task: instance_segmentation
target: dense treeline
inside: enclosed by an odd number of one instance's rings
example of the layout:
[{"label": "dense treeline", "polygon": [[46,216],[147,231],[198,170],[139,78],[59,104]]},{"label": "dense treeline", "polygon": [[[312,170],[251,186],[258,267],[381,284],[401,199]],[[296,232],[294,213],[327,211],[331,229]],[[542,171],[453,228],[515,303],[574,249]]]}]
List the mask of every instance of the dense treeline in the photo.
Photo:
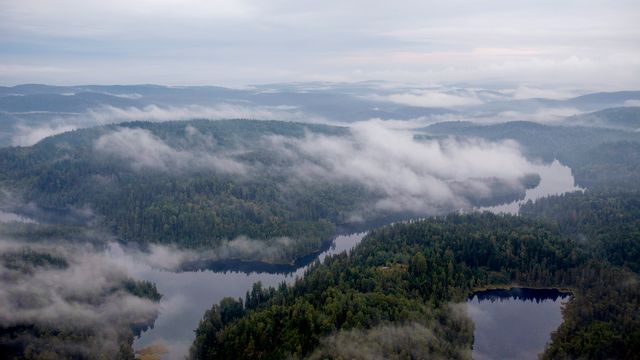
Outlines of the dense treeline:
[{"label": "dense treeline", "polygon": [[[474,288],[501,285],[574,288],[574,298],[565,309],[566,322],[555,335],[546,356],[599,358],[610,349],[610,343],[598,342],[600,333],[616,340],[617,351],[608,353],[612,358],[629,358],[638,355],[632,351],[640,344],[640,320],[637,315],[640,292],[636,274],[610,264],[599,256],[608,248],[603,238],[593,243],[569,234],[561,221],[555,223],[522,217],[486,214],[453,215],[411,223],[388,226],[372,232],[348,255],[342,254],[327,258],[323,264],[316,264],[293,286],[282,285],[277,289],[262,289],[258,283],[244,300],[227,299],[206,313],[197,331],[191,358],[257,358],[270,359],[324,355],[328,358],[339,358],[341,351],[327,347],[338,346],[358,334],[365,340],[382,328],[409,326],[417,322],[434,334],[434,345],[428,355],[454,358],[470,356],[458,349],[470,349],[472,339],[468,324],[451,314],[451,302],[461,302]],[[594,207],[593,219],[601,223],[607,221],[612,238],[628,238],[624,230],[629,219],[622,217],[610,218],[607,209],[600,212]],[[630,258],[624,264],[634,269],[640,258]],[[634,204],[626,204],[633,215]],[[626,242],[620,239],[617,246],[625,246]],[[394,356],[408,349],[398,349]],[[612,197],[611,202],[623,201]]]},{"label": "dense treeline", "polygon": [[570,164],[577,183],[591,190],[598,191],[612,191],[614,192],[622,190],[633,191],[640,191],[640,182],[636,180],[640,177],[640,141],[622,141],[606,143],[590,148],[584,152],[584,156]]},{"label": "dense treeline", "polygon": [[[263,256],[256,252],[234,252],[229,258],[290,265],[297,258],[319,251],[334,235],[338,227],[350,226],[353,218],[375,223],[381,219],[415,216],[398,210],[379,210],[374,205],[386,196],[381,190],[373,190],[359,181],[312,175],[326,170],[318,159],[287,142],[312,134],[351,137],[348,128],[274,121],[229,120],[225,121],[194,120],[162,123],[136,122],[78,130],[47,138],[33,146],[0,149],[0,189],[12,191],[14,207],[10,210],[50,223],[81,224],[88,223],[105,227],[122,239],[142,243],[176,244],[182,247],[214,250],[241,236],[257,241],[274,250]],[[473,205],[490,205],[514,200],[524,195],[524,189],[536,186],[541,179],[536,174],[528,174],[520,179],[520,187],[496,178],[479,179],[489,188],[490,197],[483,192],[463,191],[465,199]],[[435,205],[434,211],[450,211],[452,204]]]},{"label": "dense treeline", "polygon": [[521,207],[520,213],[527,217],[553,222],[560,228],[562,232],[573,239],[584,247],[588,247],[591,254],[594,258],[605,259],[613,265],[625,266],[636,272],[640,272],[640,192],[630,192],[620,191],[616,193],[587,191],[569,193],[540,199],[535,202],[528,202]]},{"label": "dense treeline", "polygon": [[[317,251],[334,235],[336,224],[343,222],[367,193],[358,185],[314,182],[289,185],[288,173],[278,173],[277,168],[286,167],[288,160],[278,156],[261,142],[267,136],[301,137],[310,132],[328,135],[345,135],[345,128],[272,121],[218,121],[196,120],[188,122],[151,123],[139,122],[79,130],[45,139],[33,147],[0,149],[0,184],[4,189],[13,191],[25,205],[12,210],[50,222],[75,224],[92,221],[111,229],[122,239],[143,243],[175,244],[186,247],[213,249],[223,241],[242,236],[268,242],[274,239],[285,238],[290,239],[274,259],[254,259],[289,263],[297,257]],[[236,152],[232,157],[240,163],[254,165],[260,172],[254,176],[240,176],[219,171],[212,167],[194,168],[184,171],[177,169],[136,169],[125,159],[109,157],[97,152],[94,145],[98,139],[119,129],[133,129],[149,131],[181,156],[181,151]]]},{"label": "dense treeline", "polygon": [[551,341],[543,355],[543,359],[640,359],[640,321],[638,317],[640,306],[640,286],[638,282],[638,274],[600,262],[596,262],[583,267],[574,285],[576,295],[563,310],[563,323],[552,335]]}]

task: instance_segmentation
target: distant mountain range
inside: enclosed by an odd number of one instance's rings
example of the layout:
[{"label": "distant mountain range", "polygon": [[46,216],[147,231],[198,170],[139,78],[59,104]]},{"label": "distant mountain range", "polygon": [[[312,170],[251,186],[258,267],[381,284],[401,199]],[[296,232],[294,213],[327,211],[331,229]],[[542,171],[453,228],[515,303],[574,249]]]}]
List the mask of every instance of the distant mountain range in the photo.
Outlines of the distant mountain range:
[{"label": "distant mountain range", "polygon": [[[420,121],[425,124],[452,120],[467,120],[479,122],[498,122],[520,120],[545,122],[560,121],[569,125],[592,126],[631,130],[638,129],[638,108],[631,107],[640,102],[640,91],[599,92],[562,100],[541,98],[517,99],[511,92],[472,88],[418,87],[399,86],[378,82],[354,83],[299,83],[260,85],[239,89],[211,86],[112,85],[55,86],[36,84],[27,84],[0,88],[0,147],[11,145],[30,145],[47,136],[74,129],[135,120],[163,121],[172,120],[241,118],[330,123],[350,123],[372,119]],[[591,115],[583,114],[594,111],[598,112]],[[568,115],[579,114],[565,119]]]}]

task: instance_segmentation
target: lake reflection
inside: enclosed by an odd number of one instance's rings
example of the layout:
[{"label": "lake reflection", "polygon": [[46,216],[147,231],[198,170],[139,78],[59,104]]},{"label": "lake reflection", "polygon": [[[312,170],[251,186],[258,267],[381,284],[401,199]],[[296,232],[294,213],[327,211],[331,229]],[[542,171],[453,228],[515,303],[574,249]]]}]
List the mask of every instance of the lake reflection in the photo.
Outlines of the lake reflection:
[{"label": "lake reflection", "polygon": [[515,288],[506,290],[490,290],[475,293],[467,302],[468,313],[475,325],[473,350],[472,357],[477,360],[492,359],[537,359],[537,355],[543,351],[550,338],[551,333],[562,323],[561,309],[564,302],[569,299],[569,294],[553,289],[537,289]]},{"label": "lake reflection", "polygon": [[521,205],[530,200],[534,201],[545,196],[561,194],[583,189],[575,185],[574,178],[570,167],[561,164],[558,160],[554,160],[551,164],[535,165],[535,171],[540,177],[540,183],[535,188],[526,190],[524,199],[504,204],[479,208],[478,210],[485,211],[489,211],[495,213],[502,213],[517,214]]},{"label": "lake reflection", "polygon": [[[308,266],[303,266],[289,273],[245,272],[234,271],[216,272],[208,270],[201,271],[175,272],[160,270],[135,259],[122,248],[114,244],[109,250],[109,255],[119,264],[126,267],[132,277],[147,280],[156,283],[158,290],[163,296],[161,303],[161,311],[152,329],[146,331],[134,343],[134,349],[140,349],[155,344],[162,344],[170,352],[162,358],[169,359],[183,359],[195,337],[194,331],[206,310],[225,297],[244,298],[246,293],[254,283],[260,281],[265,287],[278,285],[284,281],[290,284],[303,275]],[[364,237],[365,233],[342,235],[335,238],[331,248],[319,255],[320,262],[327,256],[351,249]]]},{"label": "lake reflection", "polygon": [[[265,286],[276,286],[283,281],[293,283],[297,277],[302,277],[307,266],[302,266],[287,273],[224,271],[198,271],[172,272],[156,269],[133,259],[126,260],[130,256],[120,249],[110,249],[112,256],[126,266],[134,278],[155,282],[159,292],[164,295],[161,304],[162,308],[153,328],[143,333],[141,337],[134,342],[134,348],[138,349],[160,343],[168,347],[169,353],[164,359],[183,359],[195,336],[194,332],[205,311],[224,297],[243,297],[256,281],[260,281]],[[524,200],[498,206],[479,209],[488,211],[517,213],[521,202],[549,195],[577,190],[570,168],[555,161],[550,164],[536,166],[536,170],[542,178],[537,188],[527,190]],[[319,254],[318,258],[321,262],[326,256],[351,249],[362,239],[366,232],[357,234],[338,236],[330,249]],[[548,338],[550,331],[556,328],[559,322],[546,333],[541,346],[531,351],[540,352]],[[542,306],[550,306],[559,314],[559,303],[555,305],[542,301]],[[473,308],[478,314],[482,312],[483,307],[487,302],[482,301],[482,306]],[[518,304],[513,304],[517,311]],[[505,319],[509,319],[507,311]],[[470,301],[470,307],[475,306]],[[545,308],[539,308],[542,313]]]}]

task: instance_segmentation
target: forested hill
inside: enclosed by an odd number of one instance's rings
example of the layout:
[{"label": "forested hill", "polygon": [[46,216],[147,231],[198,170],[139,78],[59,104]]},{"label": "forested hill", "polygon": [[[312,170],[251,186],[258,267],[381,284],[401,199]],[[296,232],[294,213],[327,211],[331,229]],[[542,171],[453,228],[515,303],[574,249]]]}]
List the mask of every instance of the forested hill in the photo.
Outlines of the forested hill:
[{"label": "forested hill", "polygon": [[566,122],[571,125],[580,125],[619,129],[625,129],[633,131],[640,129],[640,107],[616,107],[614,108],[609,108],[589,113],[572,116],[566,119]]},{"label": "forested hill", "polygon": [[[571,168],[577,184],[590,189],[606,190],[627,189],[640,190],[640,182],[636,180],[640,177],[640,132],[619,129],[590,127],[549,125],[523,121],[486,125],[460,121],[434,124],[424,129],[428,134],[440,136],[444,135],[485,138],[492,141],[510,139],[517,141],[523,148],[524,153],[531,158],[546,161],[557,159]],[[629,116],[635,116],[634,112],[618,112],[618,122],[623,117],[629,122]]]},{"label": "forested hill", "polygon": [[[637,193],[618,197],[577,194],[575,198],[557,197],[549,200],[558,208],[571,209],[577,202],[610,202],[613,209],[592,207],[588,215],[596,225],[577,236],[565,219],[549,222],[522,217],[485,214],[452,215],[411,223],[388,226],[372,232],[349,254],[336,255],[313,267],[292,286],[283,285],[276,289],[262,289],[258,283],[244,300],[225,299],[206,313],[197,331],[190,357],[198,359],[277,359],[286,357],[327,359],[380,357],[385,358],[469,358],[473,335],[469,321],[452,302],[462,302],[472,289],[504,285],[571,288],[574,296],[564,311],[564,323],[553,335],[544,357],[551,359],[629,359],[638,358],[640,346],[640,321],[636,315],[640,304],[640,286],[638,280],[638,245]],[[627,211],[634,217],[630,232],[629,218],[611,215]],[[627,251],[630,255],[621,261],[618,250]],[[606,231],[599,233],[600,224],[606,224]],[[530,208],[527,213],[545,213]]]},{"label": "forested hill", "polygon": [[[318,251],[335,234],[337,226],[355,221],[370,221],[416,215],[393,202],[403,198],[394,187],[389,192],[361,175],[353,175],[341,159],[369,144],[356,142],[350,128],[272,121],[230,120],[222,121],[194,120],[162,123],[136,122],[77,130],[47,138],[31,147],[0,148],[0,186],[6,199],[0,199],[0,203],[14,206],[9,210],[47,221],[85,222],[112,230],[120,239],[146,244],[151,243],[172,244],[224,253],[228,258],[276,263],[291,263],[298,257]],[[493,204],[523,197],[526,187],[535,186],[540,178],[533,174],[520,178],[520,184],[495,178],[468,178],[471,185],[444,178],[441,183],[470,205]],[[457,203],[447,200],[441,204],[416,203],[433,211],[453,211]],[[385,209],[379,210],[374,204],[387,200]],[[478,186],[487,187],[488,191],[474,191]]]},{"label": "forested hill", "polygon": [[[225,121],[194,120],[187,122],[169,122],[161,123],[137,122],[78,130],[45,139],[32,147],[0,149],[0,179],[3,188],[19,199],[16,211],[49,220],[51,214],[87,214],[88,220],[111,229],[122,239],[142,243],[151,242],[212,249],[226,239],[231,240],[241,235],[250,239],[258,239],[274,249],[269,254],[249,253],[256,259],[271,262],[288,262],[297,256],[315,251],[335,233],[335,225],[350,211],[363,191],[353,184],[335,185],[312,183],[285,190],[289,174],[277,170],[287,167],[289,159],[280,155],[280,149],[269,144],[271,137],[301,138],[308,133],[342,136],[347,134],[346,128],[272,121],[233,120]],[[53,216],[53,221],[69,221],[72,216]],[[243,257],[243,253],[231,253],[232,256]]]}]

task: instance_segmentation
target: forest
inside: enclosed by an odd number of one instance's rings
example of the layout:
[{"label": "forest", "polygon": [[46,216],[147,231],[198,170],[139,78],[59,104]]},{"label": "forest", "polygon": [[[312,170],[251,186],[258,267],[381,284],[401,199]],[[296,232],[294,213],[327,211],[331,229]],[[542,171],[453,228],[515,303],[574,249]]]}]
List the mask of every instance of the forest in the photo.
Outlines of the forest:
[{"label": "forest", "polygon": [[[369,358],[372,352],[386,358],[470,358],[474,327],[461,304],[474,290],[492,287],[526,286],[569,289],[573,297],[563,311],[564,320],[542,356],[546,358],[633,358],[638,352],[640,337],[638,320],[640,255],[640,147],[636,134],[624,130],[550,126],[523,122],[481,126],[460,122],[432,125],[411,139],[417,144],[473,144],[473,137],[499,142],[514,139],[521,143],[523,154],[533,161],[559,160],[571,166],[577,185],[588,189],[523,203],[518,216],[483,213],[458,214],[453,202],[432,209],[436,217],[384,226],[371,231],[353,251],[315,262],[295,284],[269,288],[257,282],[243,299],[226,298],[208,310],[197,328],[190,358],[312,358]],[[416,210],[366,212],[389,199],[387,193],[350,178],[319,177],[317,170],[327,165],[296,140],[330,141],[328,150],[358,135],[343,127],[268,121],[233,120],[223,121],[194,120],[183,122],[134,122],[77,130],[45,139],[32,147],[0,148],[0,205],[5,209],[38,220],[39,224],[15,223],[0,226],[0,235],[28,246],[2,253],[3,268],[10,277],[39,279],[45,272],[83,268],[90,257],[85,253],[59,253],[42,245],[54,240],[75,246],[104,246],[105,239],[146,246],[169,245],[206,256],[224,251],[229,258],[273,264],[294,264],[296,259],[318,252],[337,233],[420,216]],[[94,351],[131,359],[133,337],[154,322],[160,295],[153,284],[111,274],[114,280],[76,302],[78,289],[65,282],[59,288],[73,287],[65,299],[81,306],[108,307],[127,299],[146,304],[98,318],[115,325],[108,328],[109,345],[96,340],[105,334],[93,323],[70,326],[49,321],[5,320],[1,345],[17,357],[67,356],[91,359]],[[527,173],[514,184],[498,178],[472,179],[469,183],[448,181],[449,188],[462,195],[465,206],[482,206],[522,199],[525,190],[536,187],[542,179],[536,173]],[[484,196],[477,194],[477,183],[489,190]],[[354,213],[366,217],[352,224]],[[46,345],[50,354],[35,349]],[[405,193],[392,189],[399,199]],[[111,275],[109,265],[100,270]]]},{"label": "forest", "polygon": [[[176,244],[184,247],[212,249],[224,239],[231,240],[241,235],[266,241],[284,237],[295,240],[287,247],[283,247],[277,257],[265,259],[246,259],[288,263],[298,257],[318,250],[335,233],[335,226],[353,206],[357,197],[363,194],[363,190],[353,185],[312,184],[289,191],[283,191],[286,174],[260,172],[263,176],[243,177],[209,168],[193,166],[191,170],[148,168],[136,172],[125,159],[98,156],[92,144],[101,136],[112,131],[113,127],[80,130],[47,139],[30,148],[5,148],[0,150],[0,180],[5,190],[21,195],[20,204],[37,203],[38,211],[19,205],[15,211],[55,222],[93,222],[112,231],[122,239],[140,243]],[[136,129],[152,129],[155,136],[177,147],[198,148],[211,152],[241,148],[240,161],[251,163],[259,162],[265,169],[279,159],[257,147],[261,138],[268,135],[302,137],[307,130],[325,133],[344,133],[343,128],[260,121],[202,121],[154,124],[150,123],[132,123],[127,126]],[[66,215],[83,206],[89,206],[94,214],[86,219]],[[185,126],[203,137],[199,131],[207,134],[206,139],[185,136]],[[197,144],[183,143],[194,140]]]},{"label": "forest", "polygon": [[[371,211],[377,202],[389,201],[382,192],[353,179],[333,179],[321,160],[306,154],[290,142],[311,136],[331,136],[320,140],[342,141],[351,137],[348,128],[331,126],[272,121],[230,120],[222,121],[195,120],[176,122],[136,122],[77,130],[48,138],[31,147],[0,148],[0,204],[13,211],[45,222],[93,226],[107,229],[125,242],[168,244],[190,249],[211,250],[225,245],[242,236],[274,249],[269,255],[255,252],[232,252],[230,256],[241,260],[283,264],[291,264],[300,257],[317,252],[332,239],[337,230],[355,226],[366,227],[369,223],[426,215],[409,209]],[[468,180],[490,188],[482,195],[466,189],[466,184],[452,182],[449,186],[462,193],[469,205],[490,205],[514,200],[524,196],[524,190],[538,185],[539,177],[534,173],[522,176],[517,185],[495,178]],[[445,203],[437,208],[438,213],[455,210],[454,204]],[[317,171],[326,174],[326,178],[314,176]]]},{"label": "forest", "polygon": [[[578,192],[569,195],[552,197],[523,207],[522,216],[496,215],[488,213],[456,214],[387,226],[373,231],[349,254],[336,255],[316,264],[295,285],[264,289],[257,283],[244,299],[225,299],[206,313],[197,331],[190,355],[195,359],[234,358],[258,359],[301,358],[345,358],[344,349],[338,345],[351,342],[375,343],[380,334],[395,334],[404,340],[389,348],[379,344],[378,354],[388,358],[440,357],[469,359],[473,337],[472,326],[456,304],[464,300],[475,289],[498,286],[555,287],[570,289],[573,298],[564,309],[564,322],[554,334],[543,356],[550,359],[601,358],[627,359],[638,358],[640,346],[640,321],[637,310],[640,306],[640,287],[638,281],[640,222],[637,215],[640,197],[635,192],[616,195]],[[435,340],[425,343],[402,334],[424,330]],[[366,358],[365,354],[348,353],[351,358]]]},{"label": "forest", "polygon": [[[553,125],[522,121],[517,121],[488,125],[484,125],[461,121],[439,123],[427,127],[423,130],[430,136],[468,136],[484,138],[490,140],[514,139],[523,147],[526,156],[548,162],[556,159],[571,168],[577,185],[593,190],[610,191],[625,189],[640,190],[640,184],[637,180],[640,175],[640,138],[637,132],[621,129],[586,126],[571,126],[567,124]],[[628,115],[627,120],[635,118]],[[636,110],[631,114],[637,114]]]},{"label": "forest", "polygon": [[392,1],[200,0],[0,0],[0,360],[256,360],[412,360],[416,359],[493,360],[640,360],[640,0],[511,1],[507,0]]}]

